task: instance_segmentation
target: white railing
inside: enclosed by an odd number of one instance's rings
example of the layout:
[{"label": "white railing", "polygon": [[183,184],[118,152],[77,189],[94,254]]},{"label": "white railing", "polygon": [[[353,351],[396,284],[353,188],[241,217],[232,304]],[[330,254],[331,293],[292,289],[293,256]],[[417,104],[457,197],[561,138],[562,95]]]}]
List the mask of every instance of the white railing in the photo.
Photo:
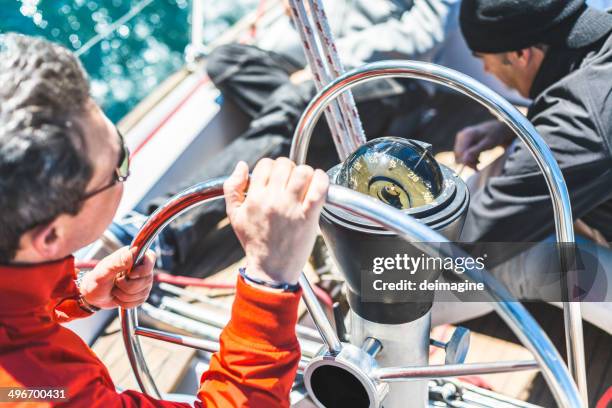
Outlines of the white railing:
[{"label": "white railing", "polygon": [[201,58],[206,56],[209,52],[209,48],[205,46],[204,41],[204,0],[192,0],[191,23],[191,40],[185,50],[185,58],[188,68],[192,68]]}]

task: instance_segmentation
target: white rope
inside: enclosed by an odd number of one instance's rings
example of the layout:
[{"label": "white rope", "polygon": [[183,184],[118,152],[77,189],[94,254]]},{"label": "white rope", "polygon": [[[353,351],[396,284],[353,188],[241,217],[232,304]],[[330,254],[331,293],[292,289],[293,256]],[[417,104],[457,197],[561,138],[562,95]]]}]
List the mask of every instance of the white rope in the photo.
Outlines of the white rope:
[{"label": "white rope", "polygon": [[[307,0],[310,8],[317,31],[320,36],[320,40],[321,48],[327,61],[332,78],[336,78],[344,73],[345,71],[335,44],[334,37],[332,32],[321,0]],[[350,90],[340,95],[340,105],[348,120],[347,126],[349,134],[352,140],[353,146],[359,147],[366,142],[366,138],[353,96]]]},{"label": "white rope", "polygon": [[[313,75],[313,79],[318,92],[331,81],[331,75],[327,70],[327,66],[321,57],[314,30],[312,29],[308,15],[301,0],[289,0],[292,21],[297,29],[301,39],[307,61]],[[333,103],[325,110],[325,116],[330,128],[333,140],[340,158],[343,160],[354,150],[351,145],[351,140],[346,137],[348,133],[346,130],[345,121],[338,103]]]},{"label": "white rope", "polygon": [[101,41],[117,30],[118,28],[126,23],[134,17],[139,13],[147,6],[153,2],[153,0],[144,0],[139,3],[128,11],[128,12],[117,20],[112,24],[103,32],[97,34],[90,39],[82,46],[73,53],[78,57],[84,54]]}]

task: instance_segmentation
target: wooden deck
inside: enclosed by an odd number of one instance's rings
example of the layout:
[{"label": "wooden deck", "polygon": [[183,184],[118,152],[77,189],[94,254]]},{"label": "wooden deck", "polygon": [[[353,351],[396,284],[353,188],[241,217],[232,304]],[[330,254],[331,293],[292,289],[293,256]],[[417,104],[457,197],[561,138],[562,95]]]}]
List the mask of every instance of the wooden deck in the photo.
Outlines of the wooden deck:
[{"label": "wooden deck", "polygon": [[[587,366],[587,374],[589,398],[589,407],[595,407],[596,403],[608,388],[612,387],[612,336],[600,329],[584,321],[584,338]],[[527,308],[546,332],[561,354],[565,356],[565,348],[562,310],[547,304],[526,304]],[[515,345],[519,344],[518,340],[496,314],[492,313],[465,323],[462,325],[476,332],[507,343]],[[555,407],[556,405],[550,393],[542,376],[538,373],[522,390],[518,397],[534,404],[546,407]],[[470,349],[470,356],[475,357],[480,354],[483,358],[495,358],[498,346],[482,348],[478,347]],[[502,393],[513,385],[507,384],[496,390]]]},{"label": "wooden deck", "polygon": [[[195,350],[147,338],[139,338],[146,360],[157,385],[162,393],[169,393],[175,391],[190,365],[190,361],[195,355]],[[122,389],[139,389],[132,372],[121,336],[119,319],[117,317],[96,340],[92,348],[108,369],[112,379],[116,386]]]}]

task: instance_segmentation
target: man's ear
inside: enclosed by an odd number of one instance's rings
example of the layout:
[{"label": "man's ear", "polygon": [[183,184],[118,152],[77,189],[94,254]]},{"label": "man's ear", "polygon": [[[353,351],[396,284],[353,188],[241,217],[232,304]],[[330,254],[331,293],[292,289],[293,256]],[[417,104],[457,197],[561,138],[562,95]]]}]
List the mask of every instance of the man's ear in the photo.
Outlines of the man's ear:
[{"label": "man's ear", "polygon": [[532,48],[525,48],[520,50],[514,51],[509,53],[509,57],[508,57],[512,64],[520,68],[525,68],[529,66],[532,61],[533,56],[533,52]]},{"label": "man's ear", "polygon": [[61,248],[61,235],[60,231],[61,229],[55,220],[46,225],[37,227],[27,233],[29,235],[29,240],[33,250],[43,259],[55,259],[57,258]]}]

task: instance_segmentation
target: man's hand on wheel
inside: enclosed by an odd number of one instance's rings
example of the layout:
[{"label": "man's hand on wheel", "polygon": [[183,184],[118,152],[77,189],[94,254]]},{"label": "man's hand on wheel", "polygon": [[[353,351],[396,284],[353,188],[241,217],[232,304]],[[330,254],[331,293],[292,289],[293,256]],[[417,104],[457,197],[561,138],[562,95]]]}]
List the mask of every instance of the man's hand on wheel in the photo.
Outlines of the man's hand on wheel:
[{"label": "man's hand on wheel", "polygon": [[247,163],[239,162],[233,173],[224,184],[227,213],[234,230],[245,251],[247,260],[247,274],[265,279],[293,284],[297,282],[314,244],[317,232],[318,218],[326,197],[329,181],[327,174],[321,170],[315,170],[305,165],[297,166],[286,157],[273,160],[266,158],[258,162],[254,169],[249,183]]},{"label": "man's hand on wheel", "polygon": [[463,164],[474,169],[477,169],[480,153],[498,146],[506,146],[510,144],[514,137],[514,133],[503,123],[496,120],[491,120],[472,126],[466,127],[457,133],[454,146],[455,163]]},{"label": "man's hand on wheel", "polygon": [[98,263],[94,269],[83,277],[80,287],[80,292],[88,304],[106,309],[115,307],[132,308],[140,305],[147,299],[153,283],[153,268],[155,264],[155,254],[151,251],[146,251],[142,264],[133,267],[135,250],[124,247],[105,257]]}]

